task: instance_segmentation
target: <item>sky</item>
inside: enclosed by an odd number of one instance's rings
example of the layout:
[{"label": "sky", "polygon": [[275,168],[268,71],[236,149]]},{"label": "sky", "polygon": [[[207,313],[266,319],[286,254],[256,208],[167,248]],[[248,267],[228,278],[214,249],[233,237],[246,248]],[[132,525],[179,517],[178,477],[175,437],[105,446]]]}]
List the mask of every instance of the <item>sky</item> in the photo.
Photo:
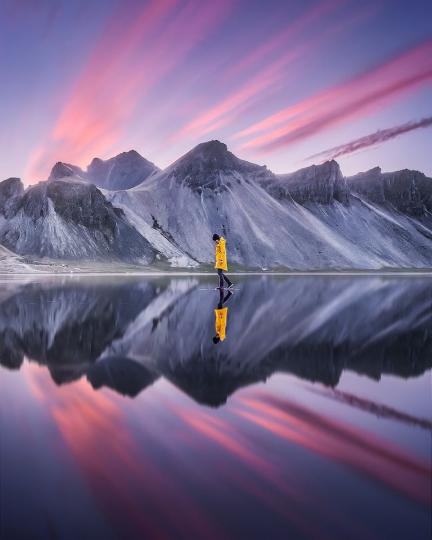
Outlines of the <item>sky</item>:
[{"label": "sky", "polygon": [[405,168],[421,170],[432,177],[432,2],[428,0],[265,0],[139,0],[0,0],[0,179],[19,175],[27,185],[47,178],[54,163],[61,160],[85,168],[95,156],[105,159],[132,148],[163,169],[198,143],[214,139],[222,140],[239,157],[267,166],[276,173],[286,173],[336,156],[346,176],[379,165],[385,172]]}]

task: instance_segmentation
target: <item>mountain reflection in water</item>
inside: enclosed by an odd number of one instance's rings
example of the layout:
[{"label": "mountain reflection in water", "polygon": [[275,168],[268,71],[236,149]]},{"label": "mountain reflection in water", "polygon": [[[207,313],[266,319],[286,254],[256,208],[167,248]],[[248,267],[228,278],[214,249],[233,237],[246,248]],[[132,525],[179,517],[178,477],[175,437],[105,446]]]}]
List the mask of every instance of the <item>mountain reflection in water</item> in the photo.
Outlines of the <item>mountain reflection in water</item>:
[{"label": "mountain reflection in water", "polygon": [[330,386],[336,386],[344,370],[351,370],[378,380],[383,373],[409,377],[420,375],[432,366],[432,281],[428,278],[407,279],[387,278],[257,278],[249,277],[243,281],[230,302],[230,313],[226,341],[214,345],[214,309],[218,307],[219,293],[196,279],[152,279],[100,283],[96,281],[10,285],[0,298],[0,360],[3,366],[13,369],[21,367],[24,357],[48,367],[54,381],[58,384],[74,381],[85,375],[95,389],[105,385],[123,394],[134,396],[160,377],[165,377],[197,401],[209,405],[221,405],[240,387],[265,379],[275,372],[285,372]]},{"label": "mountain reflection in water", "polygon": [[[267,537],[380,537],[384,532],[396,538],[422,538],[430,525],[430,442],[432,422],[425,409],[424,382],[432,365],[432,279],[425,277],[248,277],[240,279],[232,297],[222,306],[212,281],[198,277],[100,278],[53,279],[37,282],[5,281],[0,288],[0,365],[1,400],[2,466],[6,496],[1,503],[7,537],[115,538],[156,537],[196,538]],[[43,514],[33,505],[16,502],[35,485],[40,486]],[[67,507],[56,495],[53,485],[60,481],[80,502]],[[218,310],[227,308],[225,339],[214,342]],[[416,387],[404,396],[404,383]],[[331,485],[337,505],[327,495]],[[380,393],[373,385],[382,378]],[[414,391],[413,406],[406,406]],[[317,519],[307,517],[313,509]]]}]

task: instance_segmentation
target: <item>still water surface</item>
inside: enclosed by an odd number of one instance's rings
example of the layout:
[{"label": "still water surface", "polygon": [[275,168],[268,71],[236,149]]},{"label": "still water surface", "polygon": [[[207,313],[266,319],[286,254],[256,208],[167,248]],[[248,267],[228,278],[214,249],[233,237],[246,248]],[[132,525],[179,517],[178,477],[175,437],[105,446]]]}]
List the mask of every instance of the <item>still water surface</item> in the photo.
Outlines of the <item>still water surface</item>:
[{"label": "still water surface", "polygon": [[238,279],[235,292],[222,306],[213,281],[201,278],[59,278],[36,281],[9,280],[0,282],[0,532],[3,539],[259,538],[429,538],[431,529],[431,457],[432,277],[251,277]]}]

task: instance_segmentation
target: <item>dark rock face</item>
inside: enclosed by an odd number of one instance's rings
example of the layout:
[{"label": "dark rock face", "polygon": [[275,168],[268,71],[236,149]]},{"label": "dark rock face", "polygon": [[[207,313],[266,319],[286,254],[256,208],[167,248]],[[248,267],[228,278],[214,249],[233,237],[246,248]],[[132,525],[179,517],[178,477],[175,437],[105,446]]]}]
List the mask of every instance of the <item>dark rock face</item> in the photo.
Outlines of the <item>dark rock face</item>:
[{"label": "dark rock face", "polygon": [[40,184],[27,191],[23,198],[23,206],[27,214],[35,219],[44,214],[47,204],[47,198],[52,201],[55,212],[66,221],[75,223],[91,229],[106,229],[112,235],[115,231],[116,220],[123,215],[122,211],[113,207],[96,187],[90,184],[81,184],[77,183],[72,185],[66,182],[54,181],[47,184]]},{"label": "dark rock face", "polygon": [[287,199],[292,199],[296,202],[303,205],[307,203],[315,203],[327,205],[337,201],[344,204],[348,204],[349,198],[349,191],[346,182],[336,161],[332,160],[320,165],[314,165],[286,175],[280,175],[276,178],[279,180],[264,187],[274,196],[280,200]]},{"label": "dark rock face", "polygon": [[371,202],[382,205],[390,205],[399,211],[415,217],[421,217],[432,211],[432,179],[417,171],[405,170],[383,174],[379,166],[368,171],[347,178],[348,184],[352,191],[364,197]]},{"label": "dark rock face", "polygon": [[100,187],[110,190],[122,190],[129,189],[138,185],[144,181],[150,176],[159,171],[159,168],[151,162],[142,157],[138,152],[131,150],[132,151],[122,153],[108,160],[104,161],[98,158],[93,159],[87,170],[86,177],[89,181]]},{"label": "dark rock face", "polygon": [[0,214],[4,215],[7,219],[14,211],[15,203],[19,197],[23,194],[24,190],[23,184],[19,178],[9,178],[0,183]]},{"label": "dark rock face", "polygon": [[106,238],[112,241],[115,235],[118,218],[123,216],[122,211],[113,207],[96,187],[90,184],[84,184],[74,183],[73,185],[63,181],[52,181],[48,183],[41,183],[27,190],[17,207],[17,212],[21,207],[25,214],[35,221],[48,215],[49,209],[49,201],[52,202],[56,214],[68,222],[83,226],[94,231],[98,230],[102,232]]},{"label": "dark rock face", "polygon": [[13,211],[9,209],[8,220],[0,231],[0,242],[18,254],[67,259],[113,259],[132,260],[141,259],[150,262],[154,259],[154,252],[149,243],[127,221],[122,210],[114,207],[94,185],[90,184],[60,180],[52,180],[31,187],[20,196],[15,197],[13,201]]},{"label": "dark rock face", "polygon": [[214,140],[208,142],[199,144],[168,168],[169,173],[177,178],[185,185],[196,191],[200,191],[204,188],[218,192],[226,189],[227,182],[237,181],[242,182],[242,176],[248,176],[253,182],[269,174],[273,176],[265,166],[261,166],[239,159],[232,153],[228,151],[226,144]]},{"label": "dark rock face", "polygon": [[83,170],[80,167],[73,165],[61,162],[57,162],[52,169],[48,181],[61,179],[66,177],[77,176],[84,178],[85,174]]}]

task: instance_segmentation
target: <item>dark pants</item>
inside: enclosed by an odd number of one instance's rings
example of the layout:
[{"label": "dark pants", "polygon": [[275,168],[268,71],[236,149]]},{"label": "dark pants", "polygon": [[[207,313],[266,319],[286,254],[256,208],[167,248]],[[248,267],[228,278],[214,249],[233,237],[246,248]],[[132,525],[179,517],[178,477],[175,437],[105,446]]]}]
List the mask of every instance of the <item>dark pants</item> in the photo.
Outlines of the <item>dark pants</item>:
[{"label": "dark pants", "polygon": [[232,283],[223,272],[223,270],[222,269],[218,269],[219,281],[219,288],[221,288],[222,289],[224,285],[224,280],[229,288]]},{"label": "dark pants", "polygon": [[219,294],[220,294],[218,306],[217,305],[218,309],[222,309],[224,303],[232,296],[232,293],[229,289],[227,292],[225,296],[225,297],[222,289],[221,288]]}]

